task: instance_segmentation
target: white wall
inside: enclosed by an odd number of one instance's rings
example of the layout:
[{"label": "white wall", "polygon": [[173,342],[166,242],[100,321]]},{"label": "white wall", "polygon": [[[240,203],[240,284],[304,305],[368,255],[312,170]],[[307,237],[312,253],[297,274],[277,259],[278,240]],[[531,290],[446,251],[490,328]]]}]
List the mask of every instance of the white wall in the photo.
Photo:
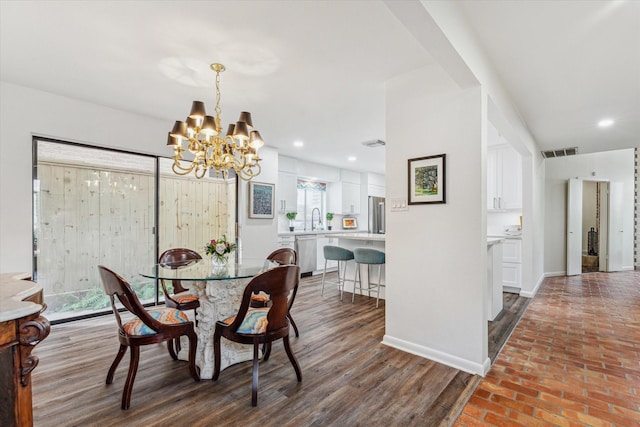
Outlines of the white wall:
[{"label": "white wall", "polygon": [[[139,153],[170,156],[172,152],[166,148],[166,134],[174,122],[117,110],[11,84],[0,82],[0,179],[0,272],[32,272],[32,204],[31,200],[32,158],[32,135],[46,136],[66,141],[79,142],[95,146],[121,149]],[[265,160],[259,180],[277,181],[277,155],[267,148],[261,151],[261,155]],[[276,241],[273,223],[250,224],[251,236],[260,235],[260,239]],[[247,215],[246,197],[239,197],[240,211]],[[259,248],[254,252],[262,254],[265,248]]]},{"label": "white wall", "polygon": [[634,149],[626,149],[546,159],[546,208],[545,213],[546,219],[544,257],[544,269],[546,275],[564,275],[566,271],[566,214],[567,180],[571,178],[600,179],[623,183],[624,189],[623,224],[623,269],[633,269],[634,201]]},{"label": "white wall", "polygon": [[[385,343],[470,372],[485,373],[488,365],[487,352],[487,319],[485,310],[486,258],[486,216],[480,215],[486,208],[486,189],[484,185],[486,142],[482,142],[483,122],[486,117],[486,98],[480,88],[460,89],[438,65],[401,76],[387,83],[386,171],[407,171],[407,159],[431,155],[446,154],[446,204],[412,205],[404,212],[388,212],[386,240],[387,265],[386,270],[387,294]],[[390,198],[407,198],[407,172],[386,175],[386,195]]]},{"label": "white wall", "polygon": [[[242,257],[247,258],[251,258],[264,259],[272,251],[276,249],[278,212],[277,211],[277,202],[274,207],[274,218],[264,219],[248,218],[248,183],[240,180],[239,192],[238,196],[239,200],[239,222],[240,248]],[[278,184],[278,154],[276,150],[263,147],[260,151],[262,170],[260,175],[252,181],[275,184]]]}]

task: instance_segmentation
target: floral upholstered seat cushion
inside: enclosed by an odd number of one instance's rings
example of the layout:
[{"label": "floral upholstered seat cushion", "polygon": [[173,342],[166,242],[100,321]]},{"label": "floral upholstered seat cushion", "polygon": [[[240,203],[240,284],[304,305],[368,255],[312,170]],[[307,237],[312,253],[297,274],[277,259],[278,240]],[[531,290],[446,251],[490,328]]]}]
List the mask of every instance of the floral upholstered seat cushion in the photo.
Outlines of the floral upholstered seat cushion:
[{"label": "floral upholstered seat cushion", "polygon": [[[249,308],[243,321],[237,331],[238,333],[249,334],[261,334],[266,332],[267,324],[268,324],[267,315],[269,308],[265,307],[266,308]],[[232,316],[222,321],[226,324],[229,325],[235,320],[236,316]]]},{"label": "floral upholstered seat cushion", "polygon": [[[185,313],[179,310],[171,308],[158,308],[148,310],[148,314],[153,318],[158,321],[165,324],[177,324],[189,322],[189,320]],[[156,333],[155,331],[141,321],[140,319],[136,317],[123,325],[123,329],[126,334],[132,336],[152,335]]]},{"label": "floral upholstered seat cushion", "polygon": [[198,296],[187,291],[185,292],[177,293],[172,296],[171,298],[178,303],[182,304],[191,302],[199,300]]}]

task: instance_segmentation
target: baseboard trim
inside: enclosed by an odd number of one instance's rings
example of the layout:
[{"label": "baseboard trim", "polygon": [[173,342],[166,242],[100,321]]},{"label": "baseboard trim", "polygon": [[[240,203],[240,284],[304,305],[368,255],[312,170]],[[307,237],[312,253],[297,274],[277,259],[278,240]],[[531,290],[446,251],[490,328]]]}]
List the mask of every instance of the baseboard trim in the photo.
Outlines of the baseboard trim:
[{"label": "baseboard trim", "polygon": [[432,360],[471,374],[485,376],[488,372],[491,366],[491,360],[487,357],[482,364],[474,362],[446,353],[427,347],[423,346],[384,334],[382,344],[428,359]]},{"label": "baseboard trim", "polygon": [[521,291],[520,295],[525,297],[532,298],[536,295],[538,291],[546,276],[543,274],[539,279],[536,284],[533,290],[531,291]]}]

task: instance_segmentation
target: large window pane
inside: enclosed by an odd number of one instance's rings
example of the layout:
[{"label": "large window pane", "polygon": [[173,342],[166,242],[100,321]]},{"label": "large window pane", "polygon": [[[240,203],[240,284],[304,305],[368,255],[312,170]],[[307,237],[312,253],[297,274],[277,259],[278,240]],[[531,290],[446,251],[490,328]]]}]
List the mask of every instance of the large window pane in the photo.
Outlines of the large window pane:
[{"label": "large window pane", "polygon": [[104,265],[112,269],[129,281],[142,301],[155,301],[155,283],[139,276],[140,268],[153,264],[155,256],[154,220],[155,216],[155,157],[118,152],[116,157],[113,151],[41,140],[36,143],[36,167],[34,187],[34,234],[35,280],[43,287],[45,300],[48,306],[47,315],[50,320],[93,314],[109,307],[109,301],[102,290],[97,265]]},{"label": "large window pane", "polygon": [[235,227],[236,219],[236,178],[224,179],[213,178],[206,176],[198,180],[192,175],[179,176],[173,173],[170,168],[173,161],[168,159],[160,159],[159,252],[161,253],[167,249],[181,247],[191,249],[206,257],[204,247],[210,240],[219,238],[225,235],[228,241],[236,241]]}]

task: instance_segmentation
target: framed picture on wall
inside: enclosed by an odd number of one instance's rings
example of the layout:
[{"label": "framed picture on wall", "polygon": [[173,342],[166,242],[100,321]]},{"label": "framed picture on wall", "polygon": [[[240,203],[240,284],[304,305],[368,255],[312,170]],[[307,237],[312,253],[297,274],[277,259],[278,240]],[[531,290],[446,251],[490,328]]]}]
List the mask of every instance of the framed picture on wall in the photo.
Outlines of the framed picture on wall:
[{"label": "framed picture on wall", "polygon": [[275,184],[254,182],[250,180],[249,185],[249,218],[274,218],[274,210]]},{"label": "framed picture on wall", "polygon": [[408,161],[408,205],[425,204],[446,203],[445,190],[446,185],[445,166],[446,154],[442,154],[432,156],[410,159]]}]

